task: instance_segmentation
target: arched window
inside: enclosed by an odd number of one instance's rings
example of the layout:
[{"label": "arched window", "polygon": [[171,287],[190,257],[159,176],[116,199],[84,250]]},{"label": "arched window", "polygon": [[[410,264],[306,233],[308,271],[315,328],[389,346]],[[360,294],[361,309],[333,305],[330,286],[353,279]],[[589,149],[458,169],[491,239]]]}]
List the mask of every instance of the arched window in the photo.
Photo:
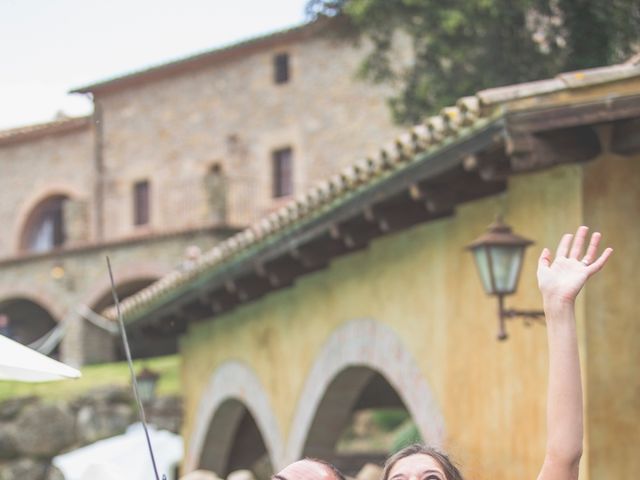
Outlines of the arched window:
[{"label": "arched window", "polygon": [[36,206],[30,214],[23,232],[21,244],[22,250],[36,253],[48,251],[63,245],[66,239],[64,221],[64,204],[69,197],[62,195],[56,195],[47,198]]}]

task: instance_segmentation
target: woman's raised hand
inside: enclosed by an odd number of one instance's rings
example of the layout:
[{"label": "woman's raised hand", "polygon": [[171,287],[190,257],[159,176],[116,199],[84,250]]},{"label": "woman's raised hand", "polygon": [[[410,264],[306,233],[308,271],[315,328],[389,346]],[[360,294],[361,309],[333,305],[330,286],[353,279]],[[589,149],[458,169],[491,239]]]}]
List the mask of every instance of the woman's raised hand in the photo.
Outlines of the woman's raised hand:
[{"label": "woman's raised hand", "polygon": [[586,252],[583,254],[588,232],[588,227],[580,226],[575,234],[565,234],[558,245],[555,258],[551,258],[551,253],[547,248],[543,249],[542,253],[539,259],[537,274],[539,287],[542,294],[545,305],[556,304],[572,304],[589,277],[596,273],[603,267],[613,250],[607,247],[598,257],[597,254],[601,236],[599,232],[592,233]]}]

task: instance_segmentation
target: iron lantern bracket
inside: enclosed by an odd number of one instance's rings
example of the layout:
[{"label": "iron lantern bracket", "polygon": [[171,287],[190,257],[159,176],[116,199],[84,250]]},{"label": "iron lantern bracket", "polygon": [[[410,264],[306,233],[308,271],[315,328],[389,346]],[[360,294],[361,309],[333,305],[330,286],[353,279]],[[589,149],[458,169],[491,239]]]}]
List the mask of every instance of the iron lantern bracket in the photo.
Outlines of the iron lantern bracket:
[{"label": "iron lantern bracket", "polygon": [[506,340],[508,337],[505,324],[506,320],[511,320],[517,318],[522,318],[524,322],[525,326],[530,326],[532,322],[537,322],[545,325],[545,315],[543,311],[537,310],[527,310],[505,309],[504,304],[504,295],[497,295],[499,306],[498,315],[499,313],[499,329],[497,339],[501,341]]},{"label": "iron lantern bracket", "polygon": [[502,311],[502,315],[507,319],[511,319],[519,317],[522,317],[526,324],[526,322],[536,321],[541,323],[545,323],[544,318],[545,315],[543,311],[531,310],[521,310],[510,309]]}]

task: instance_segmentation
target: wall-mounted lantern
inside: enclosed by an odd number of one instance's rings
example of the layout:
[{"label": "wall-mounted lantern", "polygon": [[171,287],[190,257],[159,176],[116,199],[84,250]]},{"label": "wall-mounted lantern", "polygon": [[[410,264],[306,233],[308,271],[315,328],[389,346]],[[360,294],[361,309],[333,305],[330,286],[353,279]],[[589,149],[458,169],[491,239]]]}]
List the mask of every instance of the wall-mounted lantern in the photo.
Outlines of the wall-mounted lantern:
[{"label": "wall-mounted lantern", "polygon": [[146,367],[145,367],[136,375],[136,379],[140,401],[144,404],[147,404],[154,400],[157,382],[160,376],[158,373]]},{"label": "wall-mounted lantern", "polygon": [[525,321],[540,320],[545,314],[541,311],[523,311],[504,308],[504,297],[514,293],[516,290],[523,262],[525,249],[534,242],[511,232],[511,228],[498,217],[495,222],[488,227],[487,232],[466,247],[472,251],[485,292],[489,295],[498,296],[499,331],[497,336],[498,340],[505,340],[507,336],[505,325],[505,320],[517,317],[523,317]]}]

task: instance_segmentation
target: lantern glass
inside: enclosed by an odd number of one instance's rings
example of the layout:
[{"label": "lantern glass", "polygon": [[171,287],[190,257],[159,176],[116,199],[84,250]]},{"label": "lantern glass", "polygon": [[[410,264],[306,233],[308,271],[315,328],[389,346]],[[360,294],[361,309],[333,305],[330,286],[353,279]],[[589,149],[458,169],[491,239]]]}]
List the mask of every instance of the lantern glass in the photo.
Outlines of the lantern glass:
[{"label": "lantern glass", "polygon": [[150,370],[145,367],[136,377],[136,381],[141,402],[148,403],[154,400],[157,382],[159,378],[159,374]]},{"label": "lantern glass", "polygon": [[157,379],[153,378],[139,378],[138,381],[138,388],[140,399],[143,403],[147,403],[152,401],[155,396],[155,391]]},{"label": "lantern glass", "polygon": [[494,245],[487,248],[493,276],[494,294],[510,294],[515,292],[520,271],[521,270],[524,247],[520,246]]},{"label": "lantern glass", "polygon": [[514,234],[509,226],[498,217],[494,223],[489,226],[486,233],[478,238],[467,247],[472,251],[485,292],[490,295],[507,295],[515,292],[522,265],[525,250],[532,242],[524,237]]},{"label": "lantern glass", "polygon": [[475,260],[484,290],[488,294],[495,294],[495,289],[493,284],[491,268],[490,267],[488,247],[484,246],[479,246],[474,248],[473,247],[473,252]]}]

